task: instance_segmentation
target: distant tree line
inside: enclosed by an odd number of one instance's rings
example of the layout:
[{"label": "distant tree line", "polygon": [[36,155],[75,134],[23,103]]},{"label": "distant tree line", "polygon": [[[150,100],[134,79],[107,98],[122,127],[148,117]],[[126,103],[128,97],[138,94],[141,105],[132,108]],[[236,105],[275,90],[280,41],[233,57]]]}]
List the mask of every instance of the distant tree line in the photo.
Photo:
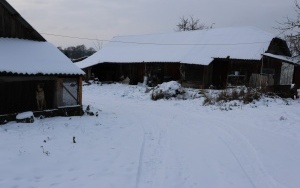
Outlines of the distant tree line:
[{"label": "distant tree line", "polygon": [[95,53],[97,51],[93,48],[92,47],[88,48],[87,49],[85,45],[79,45],[77,46],[71,46],[63,49],[62,47],[58,47],[58,49],[62,52],[69,58],[73,60],[74,60],[82,58],[87,57]]}]

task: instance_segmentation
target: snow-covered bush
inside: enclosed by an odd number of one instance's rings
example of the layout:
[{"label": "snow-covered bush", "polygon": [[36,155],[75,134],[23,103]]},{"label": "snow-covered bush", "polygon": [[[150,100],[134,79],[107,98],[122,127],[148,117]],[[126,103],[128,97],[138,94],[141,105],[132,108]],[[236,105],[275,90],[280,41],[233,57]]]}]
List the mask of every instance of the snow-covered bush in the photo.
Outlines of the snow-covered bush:
[{"label": "snow-covered bush", "polygon": [[159,85],[154,88],[151,94],[151,99],[153,100],[164,99],[162,98],[167,99],[174,97],[177,97],[175,96],[185,93],[184,89],[180,86],[182,85],[175,81],[169,81],[171,82],[166,82]]},{"label": "snow-covered bush", "polygon": [[169,81],[171,82],[166,82],[154,87],[151,93],[151,98],[152,100],[167,99],[178,99],[183,100],[200,98],[202,96],[200,92],[199,94],[199,90],[187,88],[183,88],[180,83],[179,83],[176,81]]}]

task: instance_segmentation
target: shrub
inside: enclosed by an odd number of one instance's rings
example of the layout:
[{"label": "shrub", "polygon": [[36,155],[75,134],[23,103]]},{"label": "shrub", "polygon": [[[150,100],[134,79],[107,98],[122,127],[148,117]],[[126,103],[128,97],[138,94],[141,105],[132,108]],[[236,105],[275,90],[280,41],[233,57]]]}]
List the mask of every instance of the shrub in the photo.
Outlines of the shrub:
[{"label": "shrub", "polygon": [[159,85],[154,88],[151,94],[151,99],[154,100],[165,99],[169,99],[175,97],[176,97],[185,93],[185,91],[178,82],[174,81],[170,81],[170,82],[163,83]]},{"label": "shrub", "polygon": [[227,89],[217,92],[213,97],[212,95],[207,93],[208,92],[203,92],[204,102],[203,100],[203,105],[212,105],[216,103],[220,103],[232,101],[237,100],[243,102],[244,104],[248,104],[254,101],[255,100],[259,100],[263,94],[259,90],[252,88],[247,88],[243,87],[241,88]]}]

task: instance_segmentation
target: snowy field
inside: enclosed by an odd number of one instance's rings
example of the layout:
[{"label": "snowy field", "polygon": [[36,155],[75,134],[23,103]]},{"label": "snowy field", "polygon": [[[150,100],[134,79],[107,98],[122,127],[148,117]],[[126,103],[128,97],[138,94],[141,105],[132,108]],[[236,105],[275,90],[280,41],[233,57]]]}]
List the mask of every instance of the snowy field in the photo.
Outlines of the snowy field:
[{"label": "snowy field", "polygon": [[[43,187],[68,188],[175,188],[300,188],[300,101],[264,98],[254,104],[238,105],[227,111],[218,106],[203,106],[203,98],[184,100],[165,100],[151,101],[149,93],[145,93],[145,88],[138,86],[129,86],[117,84],[97,85],[84,86],[83,100],[85,107],[91,104],[91,109],[95,114],[98,110],[99,116],[65,117],[59,117],[43,119],[36,119],[34,123],[20,123],[10,122],[0,127],[0,188],[39,188]],[[72,143],[74,136],[76,143]]]}]

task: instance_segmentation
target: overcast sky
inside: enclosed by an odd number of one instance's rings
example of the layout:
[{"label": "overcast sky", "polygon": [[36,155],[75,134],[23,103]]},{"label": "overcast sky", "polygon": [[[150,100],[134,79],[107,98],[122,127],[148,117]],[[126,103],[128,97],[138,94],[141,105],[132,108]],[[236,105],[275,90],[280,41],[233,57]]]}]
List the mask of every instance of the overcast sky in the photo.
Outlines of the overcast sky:
[{"label": "overcast sky", "polygon": [[84,38],[94,38],[108,40],[117,35],[126,35],[158,33],[174,32],[179,21],[182,16],[189,17],[191,16],[200,20],[201,23],[208,25],[214,24],[215,28],[239,26],[254,26],[277,35],[279,32],[274,29],[278,25],[275,21],[284,21],[287,16],[294,17],[294,0],[7,0],[28,22],[50,42],[57,46],[66,47],[84,44],[88,47],[98,48],[101,44],[94,40],[84,40],[56,37],[44,34],[45,33],[79,37]]}]

